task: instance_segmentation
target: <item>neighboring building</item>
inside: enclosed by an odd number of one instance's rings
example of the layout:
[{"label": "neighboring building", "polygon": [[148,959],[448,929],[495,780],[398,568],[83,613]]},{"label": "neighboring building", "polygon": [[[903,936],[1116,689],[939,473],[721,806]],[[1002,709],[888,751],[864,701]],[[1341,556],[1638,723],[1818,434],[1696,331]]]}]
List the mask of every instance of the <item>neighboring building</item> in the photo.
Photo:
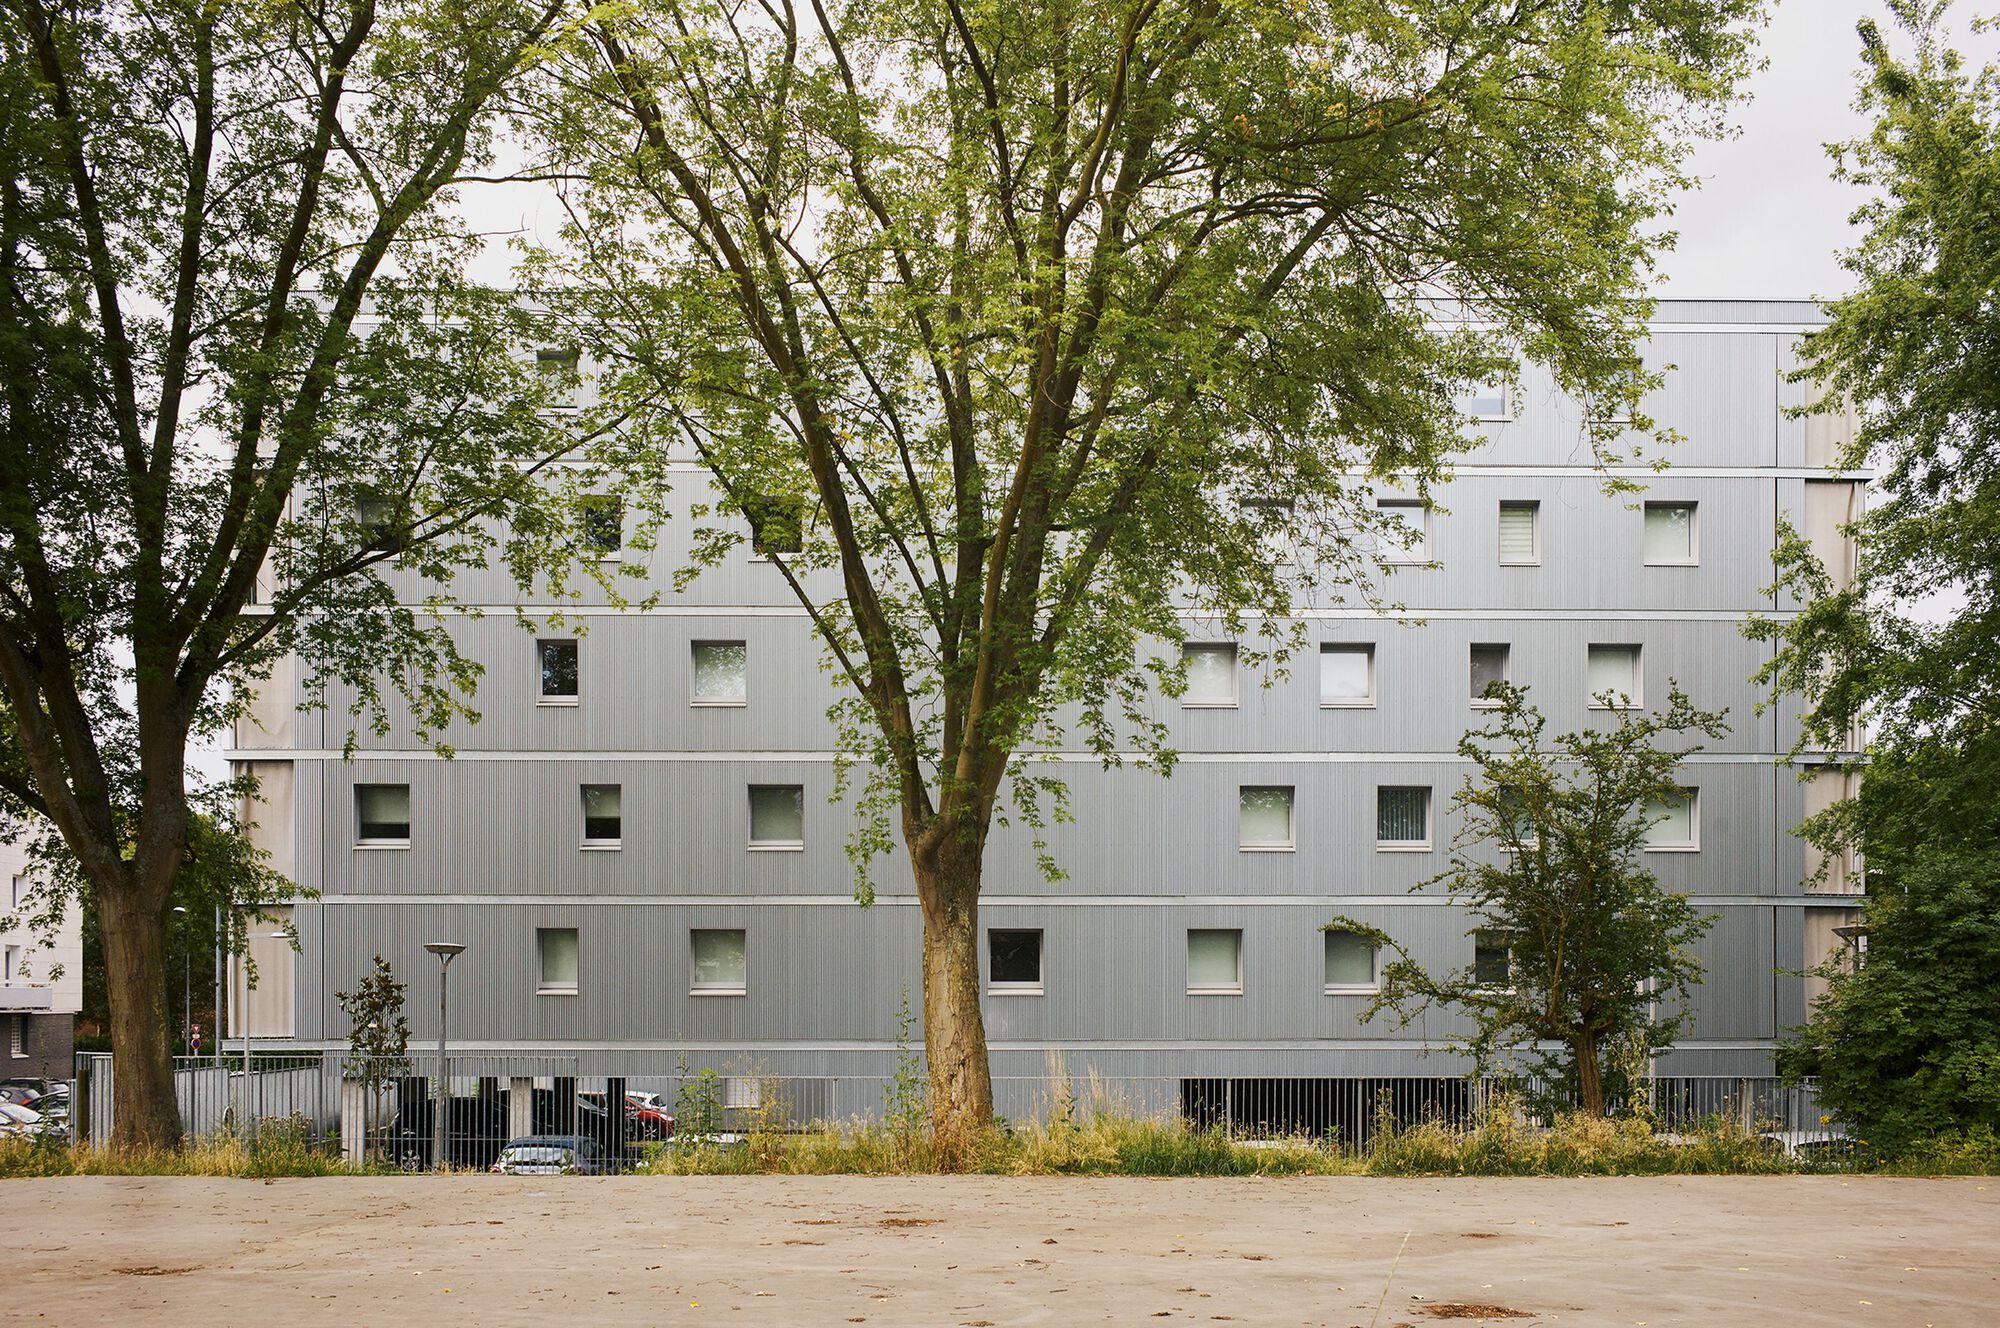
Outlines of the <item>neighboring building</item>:
[{"label": "neighboring building", "polygon": [[6,1046],[0,1053],[0,1080],[19,1078],[69,1079],[73,1071],[74,1025],[82,1000],[82,950],[78,910],[71,906],[52,945],[44,945],[26,921],[29,888],[26,854],[17,846],[0,844],[0,937],[0,1022],[5,1024]]},{"label": "neighboring building", "polygon": [[[1856,864],[1834,863],[1821,877],[1790,829],[1845,786],[1783,765],[1796,719],[1754,707],[1765,648],[1740,634],[1745,615],[1793,610],[1769,593],[1777,519],[1788,513],[1843,576],[1854,560],[1839,524],[1861,509],[1864,476],[1829,470],[1852,420],[1791,418],[1796,339],[1822,320],[1816,305],[1781,302],[1664,302],[1648,354],[1672,372],[1648,410],[1682,437],[1665,472],[1626,466],[1643,496],[1606,496],[1581,439],[1583,411],[1531,365],[1517,399],[1496,391],[1471,404],[1490,441],[1463,459],[1434,511],[1405,509],[1439,568],[1399,567],[1389,588],[1422,626],[1347,605],[1305,610],[1315,651],[1267,688],[1209,624],[1192,625],[1190,695],[1160,704],[1183,754],[1172,779],[1061,753],[1077,819],[1046,834],[1069,879],[1044,881],[1025,832],[996,831],[982,912],[987,1022],[998,1076],[1039,1076],[1053,1054],[1108,1076],[1418,1076],[1456,1073],[1458,1061],[1419,1054],[1456,1028],[1436,1015],[1408,1029],[1359,1022],[1380,965],[1360,939],[1319,930],[1337,912],[1380,926],[1430,966],[1506,962],[1481,952],[1465,911],[1411,888],[1440,870],[1455,827],[1449,798],[1467,771],[1454,745],[1482,716],[1477,691],[1495,676],[1528,685],[1556,731],[1590,722],[1590,694],[1609,686],[1656,705],[1676,679],[1704,709],[1728,709],[1732,735],[1686,765],[1687,797],[1657,834],[1649,866],[1720,918],[1699,949],[1707,971],[1687,1039],[1662,1068],[1678,1074],[1768,1075],[1775,1041],[1805,1015],[1803,968],[1833,950],[1858,913]],[[564,606],[588,632],[525,633],[505,611],[457,619],[458,640],[485,668],[477,724],[451,733],[456,759],[439,760],[403,726],[342,759],[346,695],[321,712],[297,713],[298,677],[280,669],[232,753],[263,779],[260,842],[319,898],[296,906],[299,954],[274,938],[257,942],[263,981],[231,1034],[337,1048],[348,1032],[332,993],[356,982],[379,951],[408,983],[416,1040],[434,1038],[432,938],[469,946],[450,972],[455,1047],[573,1055],[588,1073],[661,1074],[676,1060],[789,1075],[886,1074],[894,1063],[900,992],[918,1004],[920,922],[901,857],[880,860],[873,908],[851,901],[850,809],[832,804],[834,737],[820,649],[776,569],[748,549],[647,613]],[[659,584],[684,560],[692,522],[671,523],[650,559]],[[516,598],[500,572],[470,578],[461,593],[501,610]],[[692,462],[672,477],[681,505],[706,496]]]}]

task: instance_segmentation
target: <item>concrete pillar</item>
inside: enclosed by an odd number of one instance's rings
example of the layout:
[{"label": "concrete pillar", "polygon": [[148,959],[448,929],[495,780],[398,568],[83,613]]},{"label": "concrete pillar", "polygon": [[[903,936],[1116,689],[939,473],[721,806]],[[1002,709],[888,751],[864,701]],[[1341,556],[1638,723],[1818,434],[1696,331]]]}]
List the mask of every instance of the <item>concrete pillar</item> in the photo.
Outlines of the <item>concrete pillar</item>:
[{"label": "concrete pillar", "polygon": [[533,1101],[534,1095],[533,1078],[517,1076],[508,1079],[508,1141],[534,1134]]},{"label": "concrete pillar", "polygon": [[367,1105],[369,1096],[366,1085],[357,1080],[343,1079],[340,1086],[340,1135],[343,1164],[359,1169],[365,1162],[366,1156]]}]

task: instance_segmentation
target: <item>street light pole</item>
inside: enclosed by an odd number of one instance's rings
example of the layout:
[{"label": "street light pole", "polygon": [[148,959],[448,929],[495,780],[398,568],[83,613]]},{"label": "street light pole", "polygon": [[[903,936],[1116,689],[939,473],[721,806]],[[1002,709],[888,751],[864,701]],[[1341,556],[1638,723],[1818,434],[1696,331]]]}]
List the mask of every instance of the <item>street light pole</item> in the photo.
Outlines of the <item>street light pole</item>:
[{"label": "street light pole", "polygon": [[181,935],[181,947],[183,951],[184,986],[184,1009],[181,1030],[181,1041],[184,1048],[189,1048],[189,1036],[191,1025],[191,948],[186,930],[187,909],[182,906],[175,906],[172,911],[182,916]]},{"label": "street light pole", "polygon": [[447,1165],[447,1132],[449,1096],[447,976],[450,961],[467,948],[463,944],[450,942],[429,942],[423,948],[440,958],[440,1020],[438,1038],[438,1086],[434,1103],[433,1144],[433,1170],[443,1170]]}]

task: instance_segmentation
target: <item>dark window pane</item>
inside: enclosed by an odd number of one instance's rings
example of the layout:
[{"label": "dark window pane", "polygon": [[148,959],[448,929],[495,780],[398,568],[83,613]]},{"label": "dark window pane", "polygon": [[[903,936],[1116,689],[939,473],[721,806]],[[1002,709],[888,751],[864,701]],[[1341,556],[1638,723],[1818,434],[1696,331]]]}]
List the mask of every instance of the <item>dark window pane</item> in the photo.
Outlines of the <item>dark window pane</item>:
[{"label": "dark window pane", "polygon": [[1511,954],[1510,939],[1507,933],[1496,931],[1479,931],[1475,933],[1474,981],[1483,986],[1506,987],[1511,983]]},{"label": "dark window pane", "polygon": [[573,640],[544,640],[539,642],[541,678],[541,695],[545,697],[576,697],[578,693],[578,643]]},{"label": "dark window pane", "polygon": [[1429,838],[1428,815],[1429,788],[1414,787],[1384,787],[1378,789],[1378,841],[1384,843],[1425,843]]},{"label": "dark window pane", "polygon": [[618,785],[581,785],[584,817],[584,837],[586,841],[619,841],[622,836],[622,786]]},{"label": "dark window pane", "polygon": [[1041,961],[1042,933],[1038,930],[996,930],[989,930],[990,960],[990,981],[995,984],[1040,984],[1042,980]]},{"label": "dark window pane", "polygon": [[751,528],[754,549],[760,555],[797,553],[802,547],[804,505],[801,498],[765,495],[753,495],[745,500],[743,509]]},{"label": "dark window pane", "polygon": [[1470,647],[1470,697],[1475,700],[1487,699],[1490,688],[1507,681],[1510,648],[1503,644],[1475,644]]},{"label": "dark window pane", "polygon": [[359,838],[364,841],[407,841],[409,837],[409,790],[407,785],[364,784],[355,786]]},{"label": "dark window pane", "polygon": [[618,553],[622,545],[622,501],[611,496],[586,499],[582,512],[582,532],[586,550],[595,556],[606,557]]}]

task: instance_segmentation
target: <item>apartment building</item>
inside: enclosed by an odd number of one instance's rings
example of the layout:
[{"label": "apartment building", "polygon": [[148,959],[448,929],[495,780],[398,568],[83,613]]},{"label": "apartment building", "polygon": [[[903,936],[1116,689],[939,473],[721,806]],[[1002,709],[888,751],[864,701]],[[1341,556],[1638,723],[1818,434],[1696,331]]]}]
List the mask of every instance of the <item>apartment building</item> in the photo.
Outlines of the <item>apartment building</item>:
[{"label": "apartment building", "polygon": [[[1675,1074],[1766,1075],[1777,1038],[1802,1019],[1810,993],[1797,971],[1836,951],[1857,913],[1857,864],[1818,862],[1789,829],[1846,789],[1838,773],[1808,780],[1782,760],[1797,734],[1793,715],[1757,709],[1751,678],[1766,652],[1739,631],[1745,615],[1794,609],[1769,591],[1780,516],[1803,528],[1837,575],[1851,575],[1853,554],[1839,528],[1863,503],[1865,477],[1833,469],[1851,420],[1793,417],[1797,339],[1822,317],[1806,302],[1681,301],[1659,306],[1648,356],[1670,373],[1648,410],[1682,437],[1665,471],[1629,467],[1643,495],[1607,496],[1583,439],[1584,409],[1530,364],[1516,390],[1486,389],[1465,403],[1485,437],[1426,508],[1390,492],[1415,541],[1387,588],[1404,617],[1341,602],[1300,606],[1314,646],[1280,678],[1252,669],[1212,623],[1190,622],[1188,695],[1155,700],[1183,754],[1172,778],[1055,751],[1077,815],[1046,836],[1068,879],[1048,882],[1024,830],[995,832],[981,917],[987,1024],[998,1076],[1039,1075],[1053,1053],[1109,1076],[1449,1076],[1463,1063],[1432,1052],[1459,1030],[1450,1017],[1362,1023],[1382,960],[1361,937],[1321,929],[1337,913],[1379,926],[1428,966],[1505,965],[1505,952],[1425,880],[1440,870],[1456,826],[1449,801],[1468,770],[1454,750],[1494,678],[1525,685],[1557,731],[1593,722],[1593,695],[1611,689],[1653,706],[1675,681],[1703,708],[1728,710],[1731,735],[1685,765],[1685,793],[1654,832],[1647,865],[1714,915],[1688,1036],[1663,1068]],[[258,834],[278,866],[321,893],[294,912],[299,952],[267,930],[252,943],[263,980],[247,993],[238,974],[231,1035],[275,1046],[341,1047],[349,1030],[335,1000],[381,953],[411,985],[410,1020],[419,1042],[435,1036],[433,939],[466,945],[450,971],[455,1048],[573,1055],[586,1073],[659,1074],[678,1059],[782,1075],[884,1074],[894,1061],[903,994],[918,1003],[920,917],[900,858],[879,861],[873,907],[856,905],[845,851],[855,815],[833,801],[832,685],[807,621],[774,566],[744,545],[731,560],[646,612],[569,608],[575,631],[529,633],[512,618],[517,596],[501,572],[467,578],[459,595],[494,612],[452,620],[464,650],[484,663],[479,723],[450,733],[455,759],[438,759],[403,724],[343,759],[345,695],[323,712],[297,712],[299,678],[281,668],[236,736],[233,757],[263,781]],[[660,585],[685,561],[690,522],[672,522],[647,560]],[[673,475],[676,503],[706,496],[692,462]],[[600,534],[605,557],[629,557],[614,522]]]},{"label": "apartment building", "polygon": [[4,1025],[6,1047],[0,1054],[0,1081],[18,1078],[68,1079],[72,1072],[75,1019],[82,1007],[82,951],[79,916],[72,906],[54,937],[42,936],[29,924],[33,910],[26,852],[17,845],[0,845],[0,939],[0,1025]]}]

